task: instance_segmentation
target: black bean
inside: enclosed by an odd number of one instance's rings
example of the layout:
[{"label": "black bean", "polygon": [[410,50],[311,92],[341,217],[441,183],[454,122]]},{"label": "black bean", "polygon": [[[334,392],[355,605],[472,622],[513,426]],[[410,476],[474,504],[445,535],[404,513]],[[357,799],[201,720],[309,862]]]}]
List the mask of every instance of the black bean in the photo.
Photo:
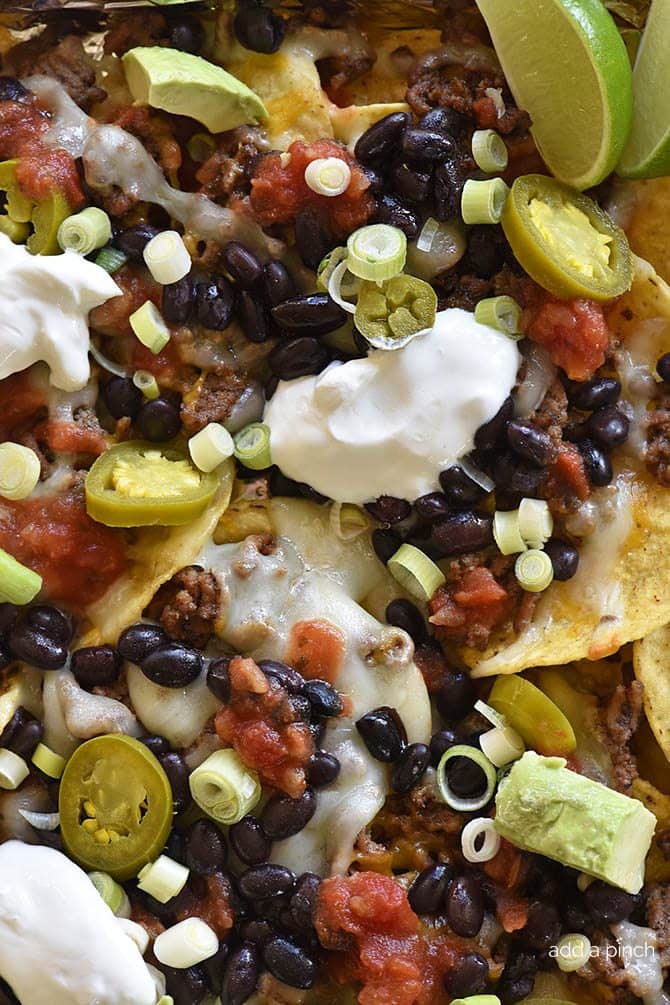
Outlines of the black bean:
[{"label": "black bean", "polygon": [[322,260],[334,246],[335,242],[332,234],[321,217],[312,208],[304,208],[298,212],[295,221],[295,239],[297,249],[305,265],[312,270],[316,270]]},{"label": "black bean", "polygon": [[251,902],[250,907],[257,917],[261,918],[270,922],[274,925],[275,933],[278,927],[283,927],[281,918],[288,909],[288,898],[283,896],[276,896],[278,897],[262,898]]},{"label": "black bean", "polygon": [[402,544],[402,540],[399,535],[392,531],[377,529],[372,532],[372,542],[376,555],[385,565]]},{"label": "black bean", "polygon": [[405,131],[402,141],[402,148],[406,156],[414,160],[423,161],[440,161],[453,156],[456,150],[455,142],[443,132],[416,127],[412,127]]},{"label": "black bean", "polygon": [[13,658],[5,641],[0,641],[0,670],[3,670],[9,666],[12,662]]},{"label": "black bean", "polygon": [[438,107],[432,109],[419,120],[418,125],[420,128],[440,131],[452,136],[458,136],[464,129],[468,127],[468,118],[454,109],[447,107]]},{"label": "black bean", "polygon": [[212,330],[222,331],[228,327],[232,319],[234,307],[234,293],[232,285],[224,276],[214,276],[197,284],[195,295],[196,316],[200,324]]},{"label": "black bean", "polygon": [[486,423],[479,427],[475,435],[475,444],[478,450],[490,450],[495,448],[502,440],[508,423],[512,418],[514,410],[514,402],[510,395],[503,403],[499,410],[493,418]]},{"label": "black bean", "polygon": [[550,436],[544,431],[539,429],[531,423],[522,419],[512,419],[507,426],[507,441],[512,450],[526,461],[539,467],[546,467],[556,459],[557,453],[557,448]]},{"label": "black bean", "polygon": [[584,894],[584,902],[600,926],[618,923],[629,918],[637,904],[635,897],[600,880],[595,880],[587,888]]},{"label": "black bean", "polygon": [[278,344],[268,355],[268,363],[272,371],[282,380],[292,380],[298,377],[320,373],[331,359],[330,354],[326,346],[313,337],[303,336]]},{"label": "black bean", "polygon": [[415,501],[414,506],[417,515],[423,520],[430,522],[443,518],[449,514],[452,505],[448,497],[442,492],[435,491],[424,495],[420,497]]},{"label": "black bean", "polygon": [[0,736],[0,747],[9,749],[25,759],[29,758],[42,738],[44,731],[44,725],[28,712],[23,706],[19,706],[10,720],[5,727]]},{"label": "black bean", "polygon": [[451,866],[447,864],[438,864],[427,867],[419,873],[408,890],[408,899],[413,911],[419,915],[436,913],[442,909],[446,893],[453,874]]},{"label": "black bean", "polygon": [[164,442],[175,437],[180,430],[181,424],[179,409],[172,403],[165,398],[159,397],[154,400],[145,402],[140,409],[137,418],[137,425],[143,437],[152,442]]},{"label": "black bean", "polygon": [[625,414],[615,407],[610,405],[599,409],[592,414],[586,425],[587,429],[587,434],[601,446],[609,450],[625,442],[628,437],[630,423]]},{"label": "black bean", "polygon": [[107,645],[86,647],[76,650],[71,657],[71,670],[80,686],[87,690],[91,690],[95,687],[112,684],[117,680],[120,673],[122,660],[120,653],[114,647]]},{"label": "black bean", "polygon": [[8,635],[9,631],[16,621],[21,610],[15,605],[7,603],[0,603],[0,638],[4,639]]},{"label": "black bean", "polygon": [[27,624],[48,636],[52,641],[66,645],[71,641],[74,634],[74,629],[70,618],[56,607],[44,604],[39,604],[26,609],[24,615]]},{"label": "black bean", "polygon": [[296,718],[309,723],[313,717],[312,711],[312,707],[309,701],[305,696],[299,695],[290,695],[289,702]]},{"label": "black bean", "polygon": [[297,293],[294,281],[285,266],[280,261],[271,261],[263,267],[262,287],[263,295],[267,306],[271,308],[293,297]]},{"label": "black bean", "polygon": [[586,382],[568,382],[566,388],[570,403],[583,411],[593,411],[605,406],[616,403],[621,393],[621,385],[617,379],[606,377],[595,377]]},{"label": "black bean", "polygon": [[279,896],[287,893],[293,889],[296,877],[292,871],[280,865],[267,863],[252,867],[241,874],[238,881],[240,893],[249,900],[255,900]]},{"label": "black bean", "polygon": [[327,681],[319,679],[311,679],[304,682],[304,693],[311,704],[314,714],[318,717],[333,717],[341,715],[344,707],[343,699],[336,689]]},{"label": "black bean", "polygon": [[123,658],[132,662],[139,664],[153,651],[167,641],[167,636],[163,628],[158,625],[146,623],[137,623],[130,626],[120,635],[117,645],[118,650]]},{"label": "black bean", "polygon": [[571,579],[576,574],[579,563],[579,552],[574,546],[557,539],[550,539],[545,545],[545,549],[551,560],[555,580],[564,581]]},{"label": "black bean", "polygon": [[235,241],[231,241],[223,247],[221,258],[224,267],[229,276],[243,289],[250,290],[256,286],[263,274],[263,266],[257,257],[240,243]]},{"label": "black bean", "polygon": [[392,763],[398,760],[407,742],[404,726],[396,710],[389,707],[383,706],[369,712],[357,720],[356,727],[370,753],[375,759],[387,763]]},{"label": "black bean", "polygon": [[444,753],[453,746],[461,742],[457,734],[451,729],[447,728],[435,732],[431,738],[429,746],[431,757],[431,763],[433,767],[437,767]]},{"label": "black bean", "polygon": [[211,662],[207,670],[206,680],[207,686],[214,696],[218,698],[224,704],[228,702],[230,698],[231,688],[229,670],[230,659],[227,657],[223,657]]},{"label": "black bean", "polygon": [[462,192],[467,178],[467,168],[462,158],[456,156],[448,159],[438,165],[435,171],[433,188],[434,196],[435,216],[440,221],[449,221],[459,217]]},{"label": "black bean", "polygon": [[314,873],[306,872],[299,877],[296,883],[295,890],[290,899],[289,908],[293,922],[298,931],[312,932],[313,924],[313,918],[317,903],[318,894],[322,879]]},{"label": "black bean", "polygon": [[433,524],[432,540],[443,555],[447,556],[456,556],[483,549],[492,543],[492,522],[490,517],[471,511],[461,511]]},{"label": "black bean", "polygon": [[401,161],[392,168],[390,179],[393,190],[400,199],[415,203],[423,203],[429,198],[432,181],[432,176],[429,171],[421,170]]},{"label": "black bean", "polygon": [[198,875],[211,875],[225,867],[227,855],[227,846],[225,838],[214,822],[208,819],[200,819],[191,825],[186,832],[186,866]]},{"label": "black bean", "polygon": [[339,776],[341,768],[340,761],[334,755],[322,750],[317,750],[311,756],[308,762],[306,770],[306,775],[308,783],[315,788],[321,788],[330,784]]},{"label": "black bean", "polygon": [[0,75],[0,102],[13,101],[20,102],[25,100],[29,96],[29,92],[20,82],[17,78],[7,75]]},{"label": "black bean", "polygon": [[445,766],[445,771],[450,789],[458,798],[468,799],[480,796],[486,791],[487,783],[487,778],[482,768],[471,759],[464,756],[455,756],[448,760]]},{"label": "black bean", "polygon": [[237,950],[230,955],[224,974],[221,991],[222,1001],[229,1005],[243,1005],[256,989],[260,975],[260,957],[258,949],[253,943],[243,943]]},{"label": "black bean", "polygon": [[[533,497],[537,492],[545,474],[541,468],[522,462],[518,456],[509,451],[499,451],[495,456],[492,473],[497,489],[504,489],[511,493],[523,496]],[[501,503],[501,499],[497,496],[497,502]]]},{"label": "black bean", "polygon": [[170,752],[170,744],[164,737],[157,735],[148,735],[140,738],[140,741],[156,756],[162,755]]},{"label": "black bean", "polygon": [[394,226],[403,231],[409,240],[414,240],[419,234],[421,226],[420,216],[416,210],[406,205],[392,195],[384,194],[379,201],[375,218],[377,222],[383,223]]},{"label": "black bean", "polygon": [[241,329],[248,340],[257,344],[267,341],[273,333],[272,323],[263,303],[256,294],[244,290],[239,292],[237,299],[237,314]]},{"label": "black bean", "polygon": [[[485,497],[486,491],[469,477],[461,467],[455,465],[439,473],[440,484],[445,495],[451,504],[455,506],[469,506],[475,504]],[[485,427],[480,427],[480,431]]]},{"label": "black bean", "polygon": [[484,920],[485,904],[482,888],[473,875],[463,875],[455,878],[449,889],[446,900],[446,912],[449,925],[455,933],[464,937],[474,937],[479,931]]},{"label": "black bean", "polygon": [[258,819],[249,815],[230,827],[228,836],[233,849],[242,862],[248,865],[258,865],[266,861],[269,857],[271,849],[271,842]]},{"label": "black bean", "polygon": [[561,904],[561,910],[564,930],[571,932],[584,932],[587,928],[591,928],[593,924],[593,919],[591,914],[587,907],[582,894],[574,888],[574,890],[564,891],[568,894]]},{"label": "black bean", "polygon": [[301,797],[296,799],[277,793],[269,800],[262,812],[261,823],[267,835],[274,840],[282,840],[298,833],[303,829],[315,813],[317,803],[315,793],[308,787]]},{"label": "black bean", "polygon": [[[0,978],[0,1005],[22,1005],[14,994],[9,985],[5,981]],[[0,100],[8,100],[1,98],[1,91],[0,94]],[[0,78],[0,83],[2,79]]]},{"label": "black bean", "polygon": [[558,941],[561,931],[561,922],[558,910],[553,904],[544,903],[536,900],[531,903],[528,909],[526,924],[522,932],[522,939],[525,945],[537,952],[545,952]]},{"label": "black bean", "polygon": [[190,274],[175,282],[162,287],[162,313],[164,318],[169,324],[182,325],[187,323],[194,308],[195,296],[195,286],[193,278]]},{"label": "black bean", "polygon": [[489,966],[484,956],[474,951],[457,956],[453,964],[444,977],[444,986],[449,995],[454,998],[479,994],[485,991],[489,972]]},{"label": "black bean", "polygon": [[497,986],[497,992],[504,1005],[509,1005],[526,997],[532,992],[537,971],[539,967],[539,962],[535,956],[529,953],[518,952],[509,955],[503,973]]},{"label": "black bean", "polygon": [[305,685],[305,679],[295,669],[280,661],[267,659],[259,661],[258,666],[268,678],[276,680],[283,688],[291,694],[297,695],[302,693]]},{"label": "black bean", "polygon": [[272,926],[267,920],[259,919],[253,919],[243,923],[240,928],[240,936],[246,941],[261,945],[274,935],[274,931]]},{"label": "black bean", "polygon": [[215,955],[210,957],[200,965],[206,976],[210,991],[218,993],[220,991],[224,968],[230,952],[230,947],[228,943],[221,942]]},{"label": "black bean", "polygon": [[203,666],[202,656],[196,650],[177,642],[167,642],[151,652],[142,662],[141,667],[142,671],[146,677],[155,683],[165,687],[174,688],[183,688],[196,679],[201,673]]},{"label": "black bean", "polygon": [[205,37],[204,29],[199,20],[194,17],[185,15],[170,24],[170,42],[172,48],[193,54],[198,53],[203,45]]},{"label": "black bean", "polygon": [[272,313],[273,318],[280,327],[290,332],[304,333],[317,336],[329,333],[341,327],[346,320],[346,314],[327,293],[313,293],[296,296],[273,308]]},{"label": "black bean", "polygon": [[402,794],[410,792],[419,782],[430,764],[430,750],[425,744],[417,742],[405,747],[393,767],[390,778],[390,784],[393,791]]},{"label": "black bean", "polygon": [[198,1005],[207,994],[208,988],[206,976],[202,967],[192,967],[185,969],[174,969],[163,965],[161,969],[166,978],[166,991],[174,999],[174,1005]]},{"label": "black bean", "polygon": [[263,947],[262,953],[264,962],[270,972],[273,976],[291,987],[306,989],[313,987],[316,977],[316,965],[303,949],[290,940],[280,936],[276,936],[267,942]]},{"label": "black bean", "polygon": [[400,628],[408,633],[415,643],[419,643],[425,640],[428,634],[424,617],[415,604],[403,597],[390,602],[385,611],[385,620],[392,626]]},{"label": "black bean", "polygon": [[670,382],[670,352],[669,352],[662,355],[658,360],[656,366],[656,371],[659,377],[665,382]]},{"label": "black bean", "polygon": [[374,501],[365,504],[365,508],[370,514],[375,519],[382,523],[392,524],[400,522],[408,517],[411,512],[411,504],[405,500],[387,495],[382,495]]},{"label": "black bean", "polygon": [[434,697],[438,709],[443,718],[449,722],[455,722],[465,717],[472,708],[476,699],[476,690],[473,682],[466,672],[461,670],[453,670],[448,673],[441,687]]},{"label": "black bean", "polygon": [[141,391],[135,386],[130,378],[116,376],[112,378],[103,385],[102,396],[105,404],[111,416],[116,420],[126,417],[135,418],[141,406],[145,399]]},{"label": "black bean", "polygon": [[503,236],[490,226],[483,225],[470,228],[468,235],[466,258],[469,268],[478,278],[490,279],[503,269],[507,256],[508,248]]},{"label": "black bean", "polygon": [[385,161],[395,154],[402,141],[403,136],[411,121],[410,115],[405,112],[397,112],[389,115],[380,120],[367,129],[358,140],[355,147],[355,158],[365,164],[374,164]]},{"label": "black bean", "polygon": [[158,229],[146,223],[140,223],[123,231],[113,238],[111,243],[125,254],[130,262],[143,264],[143,251],[148,242],[159,233]]},{"label": "black bean", "polygon": [[613,471],[611,462],[606,453],[591,440],[586,439],[579,442],[578,447],[582,456],[587,476],[592,484],[597,487],[601,487],[610,484],[613,478]]},{"label": "black bean", "polygon": [[45,631],[30,624],[28,611],[18,618],[8,635],[7,644],[11,655],[15,658],[44,670],[53,670],[61,668],[67,660],[67,647],[63,643],[53,640]]},{"label": "black bean", "polygon": [[285,35],[285,21],[269,8],[252,0],[244,0],[238,7],[233,23],[233,30],[238,40],[244,47],[253,51],[268,54],[276,52],[280,47]]},{"label": "black bean", "polygon": [[387,183],[384,177],[380,171],[376,170],[369,165],[360,165],[364,173],[370,182],[369,191],[372,193],[378,193],[384,188]]},{"label": "black bean", "polygon": [[180,813],[191,804],[191,796],[188,782],[190,773],[187,763],[182,756],[173,752],[159,755],[158,759],[166,774],[170,783],[176,813]]}]

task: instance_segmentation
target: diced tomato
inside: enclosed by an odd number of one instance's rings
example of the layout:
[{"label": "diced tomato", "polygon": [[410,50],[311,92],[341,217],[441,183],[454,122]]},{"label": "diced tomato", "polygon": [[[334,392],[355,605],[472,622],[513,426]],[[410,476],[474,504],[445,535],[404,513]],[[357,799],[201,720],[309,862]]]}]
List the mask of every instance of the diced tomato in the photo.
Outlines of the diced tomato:
[{"label": "diced tomato", "polygon": [[[324,139],[308,145],[301,141],[294,142],[290,147],[288,160],[278,153],[269,154],[260,161],[252,180],[251,205],[261,226],[292,223],[301,209],[312,206],[329,225],[337,237],[344,237],[367,222],[375,208],[375,202],[369,191],[371,181],[345,148],[331,140]],[[315,159],[336,157],[346,162],[351,167],[351,180],[346,192],[336,197],[319,195],[310,189],[304,177],[306,167]]]},{"label": "diced tomato", "polygon": [[59,191],[63,194],[72,210],[78,210],[86,201],[81,186],[76,164],[71,155],[66,150],[49,148],[39,143],[32,143],[22,147],[16,173],[17,182],[24,195],[38,203],[47,198],[52,192]]},{"label": "diced tomato", "polygon": [[492,573],[486,567],[478,567],[464,571],[460,583],[454,586],[445,585],[439,588],[429,604],[430,622],[438,627],[440,636],[455,639],[464,638],[475,624],[488,630],[504,622],[510,615],[511,599],[507,592],[496,580]]},{"label": "diced tomato", "polygon": [[522,326],[525,333],[530,339],[547,348],[553,362],[564,370],[571,379],[585,381],[604,363],[609,334],[602,307],[594,301],[582,299],[568,301],[558,300],[545,293],[537,304],[524,312]]},{"label": "diced tomato", "polygon": [[527,925],[529,904],[528,900],[514,893],[505,892],[497,894],[496,903],[496,914],[505,932],[510,933],[523,929]]},{"label": "diced tomato", "polygon": [[285,661],[293,666],[306,678],[319,678],[335,684],[344,659],[344,639],[341,630],[327,621],[315,620],[297,622],[292,628]]},{"label": "diced tomato", "polygon": [[483,864],[482,869],[490,878],[507,889],[511,889],[519,884],[525,873],[527,858],[514,846],[502,838],[500,848],[494,858]]},{"label": "diced tomato", "polygon": [[62,496],[31,499],[15,502],[3,501],[0,507],[0,545],[21,562],[43,576],[45,594],[52,600],[65,602],[76,609],[98,600],[126,568],[126,546],[123,534],[94,521],[87,515],[83,495],[74,490]]},{"label": "diced tomato", "polygon": [[0,412],[0,440],[11,439],[25,424],[34,422],[40,412],[46,408],[46,400],[43,392],[33,384],[29,371],[22,371],[0,381],[0,398],[2,405]]},{"label": "diced tomato", "polygon": [[187,888],[185,892],[185,902],[177,914],[177,920],[182,921],[190,917],[198,917],[212,928],[220,940],[225,940],[234,923],[234,913],[230,903],[231,887],[227,876],[222,872],[218,871],[203,878],[206,891],[204,896],[196,896]]},{"label": "diced tomato", "polygon": [[13,158],[18,156],[23,147],[37,140],[49,127],[49,121],[46,115],[40,110],[35,102],[27,101],[2,101],[0,105],[0,159],[4,160]]},{"label": "diced tomato", "polygon": [[507,594],[505,590],[497,581],[488,568],[481,566],[466,571],[458,587],[453,594],[454,602],[462,607],[486,607],[504,602],[507,598]]},{"label": "diced tomato", "polygon": [[547,487],[547,494],[550,499],[568,503],[576,499],[583,501],[589,497],[591,490],[589,482],[585,471],[583,459],[579,451],[574,445],[563,443],[559,447],[557,459],[549,468],[549,479]]}]

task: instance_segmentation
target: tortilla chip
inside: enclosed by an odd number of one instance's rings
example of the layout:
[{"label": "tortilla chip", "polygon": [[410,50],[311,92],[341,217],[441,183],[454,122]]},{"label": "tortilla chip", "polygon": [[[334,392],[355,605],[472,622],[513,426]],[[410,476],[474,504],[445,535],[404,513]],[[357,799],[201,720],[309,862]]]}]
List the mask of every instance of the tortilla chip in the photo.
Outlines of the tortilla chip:
[{"label": "tortilla chip", "polygon": [[670,178],[664,177],[640,182],[620,184],[616,196],[617,205],[620,205],[622,220],[633,251],[650,262],[657,272],[666,282],[670,282],[670,247],[667,220],[670,203]]},{"label": "tortilla chip", "polygon": [[657,740],[664,752],[670,759],[670,626],[666,625],[636,643],[634,650],[634,668],[637,678],[645,686],[644,699],[647,718]]},{"label": "tortilla chip", "polygon": [[[540,600],[531,625],[514,639],[497,639],[484,653],[468,648],[460,654],[475,676],[514,673],[530,667],[563,664],[583,659],[596,660],[616,652],[624,644],[641,638],[670,621],[670,593],[664,580],[670,546],[670,492],[660,486],[631,454],[620,451],[615,480],[616,493],[610,504],[603,507],[597,530],[585,540],[581,550],[579,571],[571,581],[552,584]],[[670,348],[670,288],[647,262],[637,258],[633,288],[618,300],[607,321],[629,358],[628,374],[640,363],[653,370],[657,358]],[[607,501],[607,490],[600,490],[595,497]],[[621,373],[625,393],[627,376]]]},{"label": "tortilla chip", "polygon": [[184,526],[138,528],[128,549],[130,564],[128,572],[114,582],[101,599],[87,609],[87,619],[92,625],[80,644],[91,645],[103,643],[115,643],[120,633],[129,625],[139,620],[144,610],[161,585],[167,581],[179,570],[192,563],[214,531],[219,520],[229,504],[234,478],[234,463],[228,460],[223,468],[220,488],[213,502],[199,518]]},{"label": "tortilla chip", "polygon": [[658,839],[661,834],[670,828],[670,797],[662,793],[652,784],[642,778],[638,778],[633,782],[632,795],[643,803],[657,818],[658,822],[653,842],[646,863],[645,881],[649,883],[670,880],[670,863],[659,846]]}]

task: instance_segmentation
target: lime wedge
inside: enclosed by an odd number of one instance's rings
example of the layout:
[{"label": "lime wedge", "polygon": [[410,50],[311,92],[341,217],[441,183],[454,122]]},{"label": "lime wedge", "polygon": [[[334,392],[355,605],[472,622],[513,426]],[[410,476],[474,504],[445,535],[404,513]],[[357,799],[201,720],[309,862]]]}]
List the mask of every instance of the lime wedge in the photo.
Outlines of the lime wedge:
[{"label": "lime wedge", "polygon": [[617,164],[629,133],[632,111],[632,73],[626,49],[613,20],[599,0],[477,0],[478,6],[487,23],[497,54],[517,104],[528,111],[533,121],[532,133],[543,160],[558,179],[580,190],[600,183]]},{"label": "lime wedge", "polygon": [[670,173],[670,5],[656,0],[652,5],[637,56],[633,75],[634,111],[632,131],[616,170],[619,175],[626,178],[645,178],[656,177]]}]

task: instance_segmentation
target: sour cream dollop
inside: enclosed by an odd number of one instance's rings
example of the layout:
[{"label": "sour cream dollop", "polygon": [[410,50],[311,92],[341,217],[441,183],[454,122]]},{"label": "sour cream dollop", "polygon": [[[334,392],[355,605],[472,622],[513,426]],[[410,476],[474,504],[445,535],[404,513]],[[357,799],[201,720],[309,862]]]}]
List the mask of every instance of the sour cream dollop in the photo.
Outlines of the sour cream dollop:
[{"label": "sour cream dollop", "polygon": [[323,494],[340,502],[364,503],[385,494],[412,500],[438,487],[438,474],[473,449],[476,430],[496,414],[515,383],[521,356],[514,341],[494,329],[476,322],[473,315],[458,308],[438,313],[434,327],[398,351],[377,350],[364,359],[332,364],[321,374],[280,383],[265,410],[264,421],[270,426],[272,459],[288,477],[305,482]]},{"label": "sour cream dollop", "polygon": [[0,846],[0,975],[8,982],[23,1005],[151,1005],[157,1000],[155,983],[135,943],[125,933],[84,872],[57,850],[12,840]]},{"label": "sour cream dollop", "polygon": [[50,370],[50,381],[55,387],[67,391],[75,391],[85,386],[90,376],[88,314],[92,309],[121,294],[121,290],[105,270],[72,251],[52,256],[31,255],[23,245],[15,245],[6,235],[0,234],[0,299],[3,305],[0,321],[0,380],[39,361],[46,362]]}]

